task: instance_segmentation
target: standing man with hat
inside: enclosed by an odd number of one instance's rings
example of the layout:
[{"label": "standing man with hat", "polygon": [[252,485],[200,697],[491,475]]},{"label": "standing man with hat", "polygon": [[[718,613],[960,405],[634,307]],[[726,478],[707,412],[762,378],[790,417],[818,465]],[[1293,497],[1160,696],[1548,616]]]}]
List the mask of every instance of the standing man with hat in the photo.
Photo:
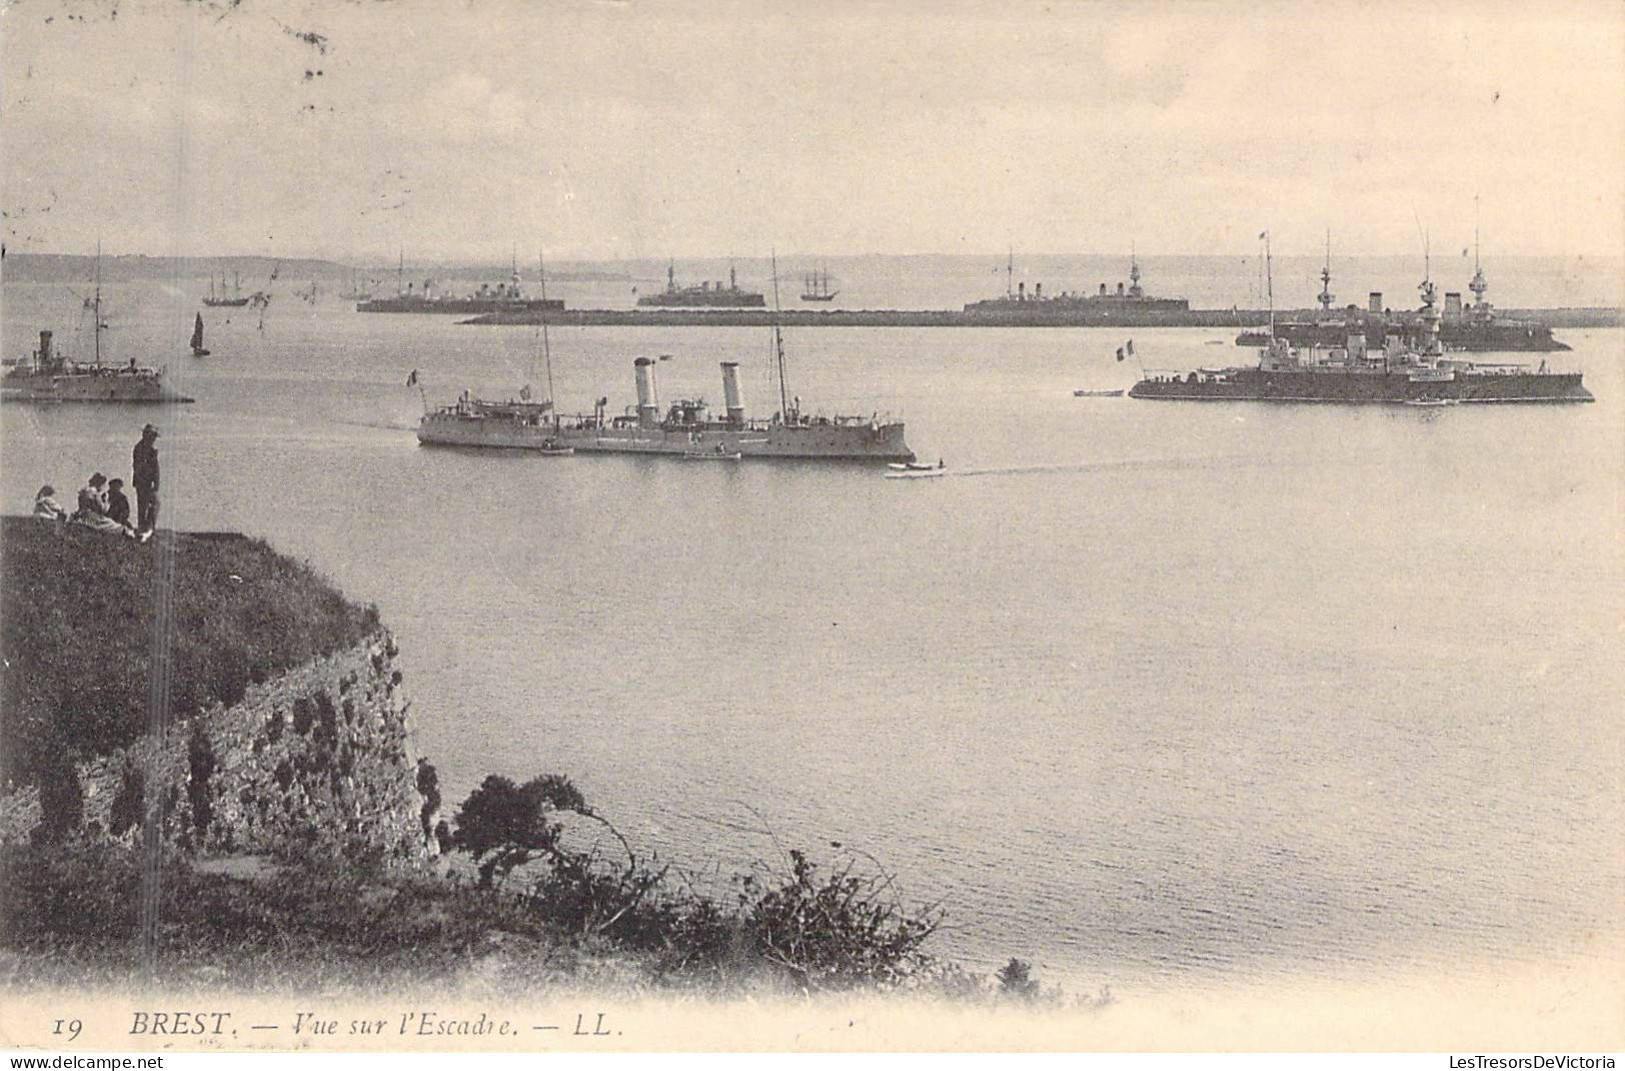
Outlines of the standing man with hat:
[{"label": "standing man with hat", "polygon": [[141,440],[135,446],[133,452],[133,483],[137,497],[138,530],[144,532],[155,530],[159,506],[159,465],[156,444],[159,432],[150,422],[144,426]]}]

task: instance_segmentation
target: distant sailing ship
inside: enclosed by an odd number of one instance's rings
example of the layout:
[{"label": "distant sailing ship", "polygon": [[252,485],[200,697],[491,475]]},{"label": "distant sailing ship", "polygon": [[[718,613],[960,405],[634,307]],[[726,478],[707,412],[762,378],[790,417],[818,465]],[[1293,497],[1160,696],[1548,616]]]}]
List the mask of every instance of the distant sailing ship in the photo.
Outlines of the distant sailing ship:
[{"label": "distant sailing ship", "polygon": [[837,296],[838,292],[830,289],[830,280],[827,270],[810,272],[805,275],[801,300],[805,302],[830,302]]},{"label": "distant sailing ship", "polygon": [[220,287],[218,293],[215,288],[214,278],[211,273],[209,285],[209,294],[202,299],[204,305],[211,307],[243,307],[249,304],[250,298],[242,296],[240,292],[240,273],[236,273],[232,290],[232,296],[226,296],[225,275],[222,271],[220,279]]}]

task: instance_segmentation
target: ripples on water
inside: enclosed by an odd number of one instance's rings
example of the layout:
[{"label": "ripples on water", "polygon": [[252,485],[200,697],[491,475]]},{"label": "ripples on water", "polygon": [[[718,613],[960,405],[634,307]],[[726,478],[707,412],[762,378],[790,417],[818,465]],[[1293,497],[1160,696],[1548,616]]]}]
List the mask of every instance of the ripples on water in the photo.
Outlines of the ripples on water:
[{"label": "ripples on water", "polygon": [[[274,307],[262,334],[248,317],[211,320],[206,363],[181,355],[192,307],[126,287],[108,344],[117,359],[165,360],[196,406],[150,411],[5,409],[4,506],[21,512],[41,482],[72,488],[93,468],[119,469],[145,419],[164,425],[165,520],[185,528],[242,528],[312,561],[355,597],[375,601],[400,638],[419,738],[454,802],[486,773],[568,772],[636,840],[687,866],[731,871],[786,846],[853,845],[894,867],[910,896],[945,900],[952,926],[937,948],[985,967],[1019,954],[1050,981],[1124,988],[1597,954],[1620,937],[1621,490],[1623,477],[1621,331],[1566,332],[1599,403],[1580,407],[1421,409],[1196,405],[1071,396],[1073,387],[1126,386],[1138,373],[1111,360],[1120,331],[825,329],[790,334],[793,387],[809,407],[901,411],[920,456],[949,461],[949,479],[890,482],[866,467],[750,464],[706,467],[627,457],[542,458],[421,449],[411,435],[422,404],[404,377],[416,367],[432,400],[517,390],[534,358],[531,330],[459,328],[440,318],[359,316],[334,305]],[[662,351],[661,396],[720,395],[717,361],[743,361],[748,406],[768,412],[767,339],[748,329],[590,329],[551,332],[556,387],[565,411],[632,400],[631,357]],[[1224,331],[1136,330],[1146,363],[1182,368],[1250,355],[1203,346]],[[58,309],[47,287],[7,286],[6,353],[15,356]]]}]

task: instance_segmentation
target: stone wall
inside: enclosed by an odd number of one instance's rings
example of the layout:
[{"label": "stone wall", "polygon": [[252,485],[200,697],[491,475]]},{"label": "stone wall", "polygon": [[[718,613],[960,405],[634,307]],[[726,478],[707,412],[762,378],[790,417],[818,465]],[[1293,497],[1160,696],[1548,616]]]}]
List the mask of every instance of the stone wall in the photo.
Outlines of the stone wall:
[{"label": "stone wall", "polygon": [[[165,841],[197,854],[314,855],[351,860],[376,859],[388,865],[411,865],[426,860],[436,851],[424,828],[424,799],[418,788],[418,763],[413,751],[393,639],[383,630],[353,648],[306,664],[249,690],[239,704],[212,709],[174,724],[160,741],[148,736],[128,749],[80,767],[86,833],[129,841],[139,838],[147,784],[155,786]],[[11,837],[38,809],[31,790],[11,797],[2,808],[13,820],[0,822]]]}]

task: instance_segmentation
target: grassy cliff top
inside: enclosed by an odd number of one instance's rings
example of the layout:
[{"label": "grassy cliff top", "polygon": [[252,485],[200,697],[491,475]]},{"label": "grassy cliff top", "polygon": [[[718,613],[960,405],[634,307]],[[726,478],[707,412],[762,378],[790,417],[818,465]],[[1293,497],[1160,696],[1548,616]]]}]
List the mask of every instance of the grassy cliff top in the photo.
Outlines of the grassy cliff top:
[{"label": "grassy cliff top", "polygon": [[235,703],[248,687],[311,659],[349,647],[379,628],[376,608],[353,605],[308,566],[276,553],[264,542],[233,533],[163,533],[149,544],[27,517],[0,517],[0,710],[0,775],[13,784],[30,781],[69,758],[101,754],[129,744],[146,729],[161,589],[157,582],[165,555],[173,559],[167,632],[171,716],[185,717],[216,702]]}]

